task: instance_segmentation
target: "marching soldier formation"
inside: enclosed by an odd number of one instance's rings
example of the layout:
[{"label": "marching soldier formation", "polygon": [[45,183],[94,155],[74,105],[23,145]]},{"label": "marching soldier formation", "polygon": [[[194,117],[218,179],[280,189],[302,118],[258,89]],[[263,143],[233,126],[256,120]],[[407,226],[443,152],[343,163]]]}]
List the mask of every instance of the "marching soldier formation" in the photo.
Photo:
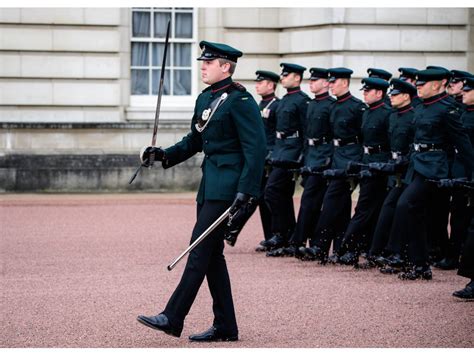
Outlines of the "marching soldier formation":
[{"label": "marching soldier formation", "polygon": [[[170,148],[145,147],[140,154],[143,167],[159,160],[164,168],[169,168],[202,151],[205,155],[202,167],[203,175],[197,197],[197,220],[191,236],[192,243],[227,210],[228,220],[217,227],[191,251],[180,282],[161,313],[155,316],[139,316],[137,321],[149,327],[179,338],[186,317],[205,277],[213,299],[214,322],[206,332],[189,336],[191,341],[238,341],[238,330],[224,253],[224,240],[233,246],[241,229],[258,205],[263,228],[261,241],[256,249],[269,257],[293,256],[303,261],[318,261],[322,264],[337,263],[363,269],[378,267],[384,275],[398,274],[401,280],[432,279],[431,265],[443,269],[459,269],[458,274],[470,279],[466,287],[453,293],[456,298],[474,299],[474,221],[472,200],[474,157],[474,76],[468,72],[432,66],[422,70],[406,67],[399,68],[399,79],[381,68],[369,68],[358,89],[362,90],[364,102],[351,95],[350,83],[353,72],[350,68],[310,68],[309,85],[313,99],[300,89],[307,68],[294,63],[281,63],[281,75],[268,70],[256,70],[256,92],[261,98],[259,106],[244,87],[231,79],[238,60],[244,53],[225,44],[201,41],[201,80],[209,86],[198,96],[189,134]],[[300,177],[304,189],[296,219],[293,199],[296,183]],[[352,217],[352,194],[358,186],[359,192],[355,211]],[[280,99],[274,94],[279,83],[287,93]],[[448,220],[451,232],[448,238]]]}]

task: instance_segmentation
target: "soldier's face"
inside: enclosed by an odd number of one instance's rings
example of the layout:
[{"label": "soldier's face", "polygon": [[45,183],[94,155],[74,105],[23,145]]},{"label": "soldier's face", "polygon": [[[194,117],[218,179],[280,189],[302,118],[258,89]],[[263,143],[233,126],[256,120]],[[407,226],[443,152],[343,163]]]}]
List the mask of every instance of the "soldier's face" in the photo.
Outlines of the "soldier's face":
[{"label": "soldier's face", "polygon": [[280,76],[280,81],[283,87],[286,88],[292,88],[300,85],[300,77],[298,74],[294,73],[289,73],[288,75],[284,76]]},{"label": "soldier's face", "polygon": [[320,79],[322,78],[315,80],[311,80],[309,81],[309,85],[310,91],[314,94],[319,94],[325,91],[327,91],[328,85],[328,83],[326,79]]},{"label": "soldier's face", "polygon": [[409,104],[410,102],[410,98],[409,94],[403,93],[399,93],[401,94],[391,95],[390,96],[390,100],[392,107],[396,108],[403,107]]},{"label": "soldier's face", "polygon": [[451,82],[448,86],[447,91],[449,95],[458,95],[462,93],[463,82],[461,81],[457,81],[459,82]]},{"label": "soldier's face", "polygon": [[429,81],[424,84],[416,86],[418,95],[420,98],[425,99],[433,96],[438,94],[440,92],[440,88],[442,88],[441,82],[439,81]]},{"label": "soldier's face", "polygon": [[201,68],[201,78],[204,83],[210,85],[222,80],[229,76],[229,64],[225,64],[221,65],[217,59],[209,61],[202,61]]},{"label": "soldier's face", "polygon": [[467,105],[474,105],[474,90],[469,90],[471,91],[462,91],[462,102]]},{"label": "soldier's face", "polygon": [[338,78],[333,82],[329,82],[329,88],[331,92],[332,95],[336,96],[340,96],[344,94],[348,91],[348,79]]},{"label": "soldier's face", "polygon": [[274,84],[272,81],[268,80],[262,80],[255,83],[256,92],[258,95],[263,96],[268,95],[274,92]]},{"label": "soldier's face", "polygon": [[365,103],[370,104],[374,103],[382,98],[382,91],[380,90],[371,89],[369,90],[364,90],[363,93]]}]

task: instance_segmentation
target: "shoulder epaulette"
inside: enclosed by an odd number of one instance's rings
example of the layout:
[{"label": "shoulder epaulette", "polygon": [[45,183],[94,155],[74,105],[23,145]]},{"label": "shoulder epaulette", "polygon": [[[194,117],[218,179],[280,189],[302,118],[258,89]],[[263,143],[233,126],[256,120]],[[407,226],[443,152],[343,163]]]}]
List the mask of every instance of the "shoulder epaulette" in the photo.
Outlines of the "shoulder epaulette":
[{"label": "shoulder epaulette", "polygon": [[238,82],[233,81],[231,87],[232,85],[232,88],[241,92],[245,92],[247,91],[245,87],[241,84]]}]

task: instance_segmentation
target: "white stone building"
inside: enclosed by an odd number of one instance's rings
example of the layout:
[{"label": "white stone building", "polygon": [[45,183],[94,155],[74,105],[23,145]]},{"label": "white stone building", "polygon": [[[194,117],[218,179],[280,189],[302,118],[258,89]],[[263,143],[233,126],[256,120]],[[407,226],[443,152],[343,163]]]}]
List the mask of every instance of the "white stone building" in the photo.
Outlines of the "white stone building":
[{"label": "white stone building", "polygon": [[157,169],[144,172],[131,187],[127,182],[137,163],[139,147],[149,144],[156,103],[156,90],[167,19],[172,19],[172,36],[158,138],[159,145],[166,146],[179,140],[188,131],[195,98],[203,88],[199,80],[199,68],[195,59],[199,53],[198,42],[203,39],[227,43],[243,51],[245,55],[239,61],[234,78],[244,84],[252,93],[254,73],[258,68],[279,72],[279,62],[293,62],[309,67],[330,67],[345,66],[354,69],[353,93],[358,95],[359,84],[368,67],[383,68],[398,76],[397,68],[403,66],[423,68],[430,64],[474,72],[474,10],[464,8],[206,8],[0,8],[0,189],[4,191],[45,190],[59,191],[187,188],[195,186],[199,180],[199,157],[168,171]]}]

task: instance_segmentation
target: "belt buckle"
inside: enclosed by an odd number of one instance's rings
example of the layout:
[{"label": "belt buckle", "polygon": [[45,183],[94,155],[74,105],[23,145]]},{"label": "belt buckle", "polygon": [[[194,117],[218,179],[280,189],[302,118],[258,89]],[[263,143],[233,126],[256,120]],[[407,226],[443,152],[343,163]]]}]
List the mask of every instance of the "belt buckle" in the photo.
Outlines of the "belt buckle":
[{"label": "belt buckle", "polygon": [[392,158],[393,160],[397,160],[399,157],[399,156],[398,152],[392,152]]},{"label": "belt buckle", "polygon": [[364,150],[364,154],[370,154],[370,150],[369,147],[365,146],[363,148]]},{"label": "belt buckle", "polygon": [[420,148],[420,144],[414,143],[414,147],[415,151],[419,152],[421,147]]},{"label": "belt buckle", "polygon": [[340,145],[339,141],[341,140],[337,139],[333,139],[333,143],[335,147],[339,147]]},{"label": "belt buckle", "polygon": [[276,135],[277,139],[282,139],[282,133],[280,132],[276,132]]},{"label": "belt buckle", "polygon": [[310,138],[309,137],[308,142],[309,146],[314,146],[315,144],[315,143],[314,139]]}]

